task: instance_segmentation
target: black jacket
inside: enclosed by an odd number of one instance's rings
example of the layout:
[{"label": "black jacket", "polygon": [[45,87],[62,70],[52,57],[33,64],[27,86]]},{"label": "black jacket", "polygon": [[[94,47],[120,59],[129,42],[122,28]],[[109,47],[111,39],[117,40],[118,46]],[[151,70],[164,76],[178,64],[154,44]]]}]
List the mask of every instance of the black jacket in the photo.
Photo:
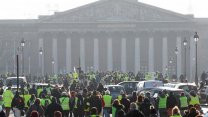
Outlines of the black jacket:
[{"label": "black jacket", "polygon": [[48,117],[53,117],[54,115],[55,110],[56,111],[60,111],[62,114],[63,116],[63,110],[60,104],[56,103],[52,103],[48,105],[45,112],[45,116]]},{"label": "black jacket", "polygon": [[37,96],[37,90],[34,88],[33,88],[29,90],[29,93],[30,95],[35,94],[36,98]]},{"label": "black jacket", "polygon": [[54,98],[55,96],[57,100],[61,97],[61,93],[60,90],[55,88],[55,90],[54,88],[51,92],[51,94]]},{"label": "black jacket", "polygon": [[16,96],[15,96],[12,101],[11,106],[17,108],[21,110],[23,109],[25,104],[24,105],[24,101],[22,97]]},{"label": "black jacket", "polygon": [[167,108],[172,108],[176,106],[178,106],[178,102],[177,98],[173,95],[169,95],[167,98]]},{"label": "black jacket", "polygon": [[144,117],[144,116],[140,111],[136,110],[132,110],[128,112],[125,117]]},{"label": "black jacket", "polygon": [[141,103],[143,104],[140,105],[140,109],[143,114],[147,117],[151,116],[150,115],[150,109],[151,103],[148,101],[143,100],[145,101]]},{"label": "black jacket", "polygon": [[4,111],[2,110],[0,113],[0,117],[6,117],[6,115]]},{"label": "black jacket", "polygon": [[130,101],[126,98],[122,98],[120,102],[121,102],[122,105],[124,105],[124,110],[126,114],[129,110],[130,105]]},{"label": "black jacket", "polygon": [[90,108],[95,107],[97,108],[99,114],[101,112],[102,108],[102,100],[97,96],[92,96],[90,99]]}]

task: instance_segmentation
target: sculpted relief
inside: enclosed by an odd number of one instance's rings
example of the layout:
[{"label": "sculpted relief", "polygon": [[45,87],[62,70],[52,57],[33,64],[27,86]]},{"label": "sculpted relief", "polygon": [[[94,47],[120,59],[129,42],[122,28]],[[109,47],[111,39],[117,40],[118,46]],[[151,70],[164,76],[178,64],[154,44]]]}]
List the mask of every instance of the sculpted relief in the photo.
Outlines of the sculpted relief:
[{"label": "sculpted relief", "polygon": [[87,7],[81,7],[75,10],[70,11],[70,10],[60,15],[59,14],[48,21],[56,22],[60,22],[58,21],[65,22],[87,22],[106,21],[171,21],[184,20],[185,18],[174,14],[174,13],[167,12],[143,5],[130,3],[121,1],[119,2],[110,1],[106,1],[99,4],[95,4],[95,5],[92,4]]}]

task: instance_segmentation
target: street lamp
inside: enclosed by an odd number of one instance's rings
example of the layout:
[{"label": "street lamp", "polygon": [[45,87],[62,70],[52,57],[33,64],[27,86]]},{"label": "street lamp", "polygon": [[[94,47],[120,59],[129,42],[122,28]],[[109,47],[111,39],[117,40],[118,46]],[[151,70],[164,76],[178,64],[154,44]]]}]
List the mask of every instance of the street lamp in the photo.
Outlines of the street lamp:
[{"label": "street lamp", "polygon": [[54,66],[55,62],[52,58],[52,63],[51,61],[52,65],[52,73],[54,76]]},{"label": "street lamp", "polygon": [[20,43],[21,48],[22,52],[22,77],[24,74],[24,51],[25,41],[23,37]]},{"label": "street lamp", "polygon": [[183,42],[185,55],[184,56],[184,76],[186,79],[186,51],[187,43],[188,43],[185,37]]},{"label": "street lamp", "polygon": [[43,53],[43,52],[42,48],[40,48],[39,53],[41,56]]},{"label": "street lamp", "polygon": [[43,75],[43,73],[42,70],[43,72],[42,68],[43,70],[42,65],[42,57],[43,53],[42,46],[39,51],[40,59],[40,65],[41,75]]},{"label": "street lamp", "polygon": [[198,87],[198,81],[197,68],[197,43],[199,39],[199,37],[196,31],[194,37],[194,38],[196,49],[196,56],[195,54],[196,61],[195,59],[196,64],[195,62],[196,68],[196,70],[195,73],[196,71],[195,76],[195,83]]},{"label": "street lamp", "polygon": [[177,64],[178,52],[178,48],[176,46],[175,50],[176,60],[176,69],[175,67],[176,76],[178,79],[177,68]]}]

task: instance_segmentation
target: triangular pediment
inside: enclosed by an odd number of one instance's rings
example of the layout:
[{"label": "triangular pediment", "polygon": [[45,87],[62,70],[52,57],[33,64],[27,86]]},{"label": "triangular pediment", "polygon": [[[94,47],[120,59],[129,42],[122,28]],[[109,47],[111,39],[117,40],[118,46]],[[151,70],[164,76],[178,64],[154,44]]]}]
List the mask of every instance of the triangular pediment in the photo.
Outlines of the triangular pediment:
[{"label": "triangular pediment", "polygon": [[73,9],[63,12],[55,13],[54,15],[41,18],[40,19],[41,22],[108,22],[108,21],[112,22],[116,21],[117,22],[123,22],[127,21],[133,22],[131,21],[138,22],[143,22],[154,21],[158,22],[163,21],[191,21],[192,18],[189,17],[185,15],[180,14],[166,10],[156,7],[142,3],[124,0],[102,0],[86,5]]}]

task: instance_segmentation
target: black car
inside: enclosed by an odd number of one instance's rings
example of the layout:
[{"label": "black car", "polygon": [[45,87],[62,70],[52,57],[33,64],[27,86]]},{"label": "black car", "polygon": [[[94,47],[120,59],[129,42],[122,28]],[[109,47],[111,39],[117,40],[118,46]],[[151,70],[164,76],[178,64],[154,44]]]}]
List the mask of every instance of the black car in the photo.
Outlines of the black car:
[{"label": "black car", "polygon": [[119,83],[116,85],[120,85],[123,86],[127,94],[131,94],[133,91],[137,91],[137,84],[140,82],[138,81],[124,81]]}]

